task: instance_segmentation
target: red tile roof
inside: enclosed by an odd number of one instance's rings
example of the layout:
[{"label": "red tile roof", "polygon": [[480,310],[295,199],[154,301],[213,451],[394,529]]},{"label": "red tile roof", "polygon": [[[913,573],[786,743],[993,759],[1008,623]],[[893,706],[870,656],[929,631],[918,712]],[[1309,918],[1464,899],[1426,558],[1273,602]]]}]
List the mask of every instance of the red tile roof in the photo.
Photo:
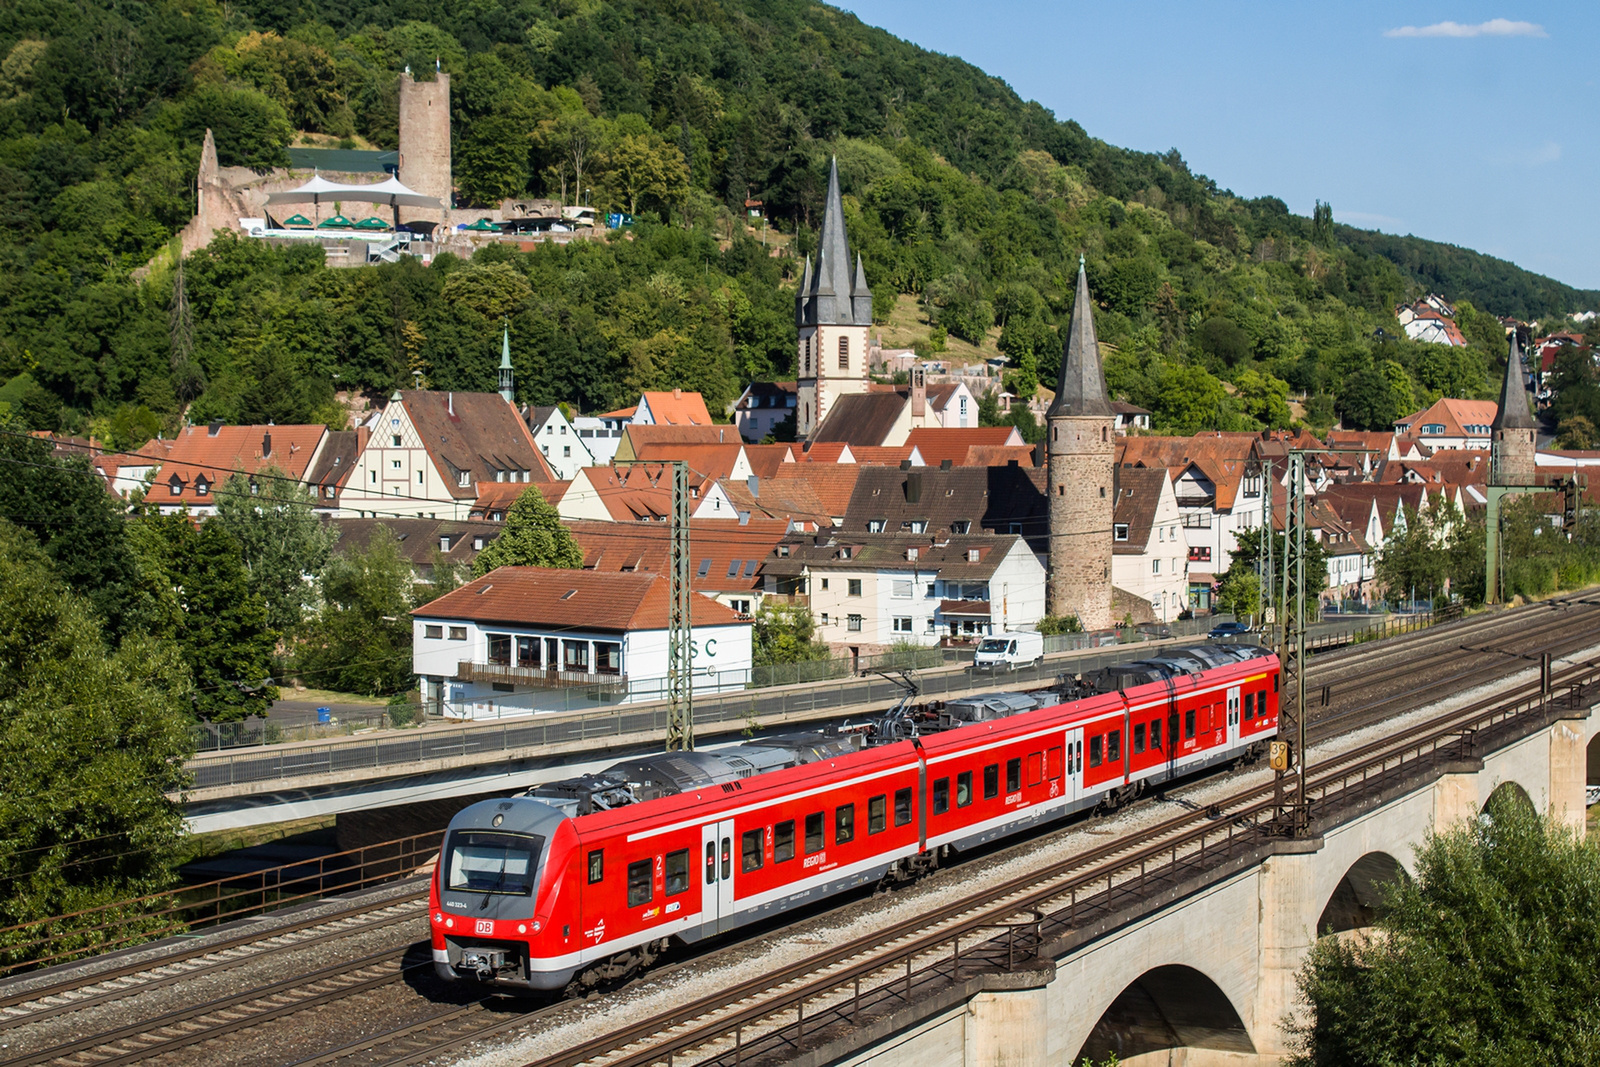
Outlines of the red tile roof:
[{"label": "red tile roof", "polygon": [[971,446],[1011,446],[1026,445],[1015,426],[995,427],[957,428],[931,427],[911,429],[906,443],[916,447],[928,465],[936,467],[948,458],[955,466],[968,465]]},{"label": "red tile roof", "polygon": [[[324,425],[188,426],[170,441],[150,495],[160,505],[211,505],[215,491],[235,472],[255,472],[271,466],[297,481],[303,480],[327,431]],[[176,479],[180,492],[170,491]]]},{"label": "red tile roof", "polygon": [[759,478],[770,478],[781,464],[796,462],[797,446],[786,444],[767,445],[745,445],[745,452],[754,474]]},{"label": "red tile roof", "polygon": [[861,470],[858,464],[825,464],[797,463],[782,465],[769,482],[773,484],[803,482],[814,492],[818,502],[830,516],[840,517],[845,514]]},{"label": "red tile roof", "polygon": [[712,420],[701,394],[697,392],[686,392],[680,389],[669,391],[653,392],[648,390],[642,394],[641,405],[647,405],[655,425],[710,425]]},{"label": "red tile roof", "polygon": [[[612,573],[537,567],[501,567],[411,612],[416,617],[472,620],[480,624],[499,624],[555,628],[574,631],[626,632],[665,629],[668,621],[668,582],[665,575]],[[691,597],[691,619],[694,626],[733,625],[744,621],[731,610],[702,595]]]},{"label": "red tile roof", "polygon": [[[691,589],[703,593],[759,591],[764,580],[761,568],[788,531],[787,521],[756,517],[743,525],[722,520],[690,520]],[[605,573],[665,573],[668,565],[670,528],[665,524],[650,524],[578,521],[565,524],[585,553],[584,570]]]},{"label": "red tile roof", "polygon": [[[497,393],[400,390],[399,396],[415,432],[441,474],[453,499],[476,499],[482,485],[496,484],[496,472],[505,470],[528,471],[530,482],[552,482],[555,477],[519,412]],[[471,472],[470,485],[460,486],[454,473]]]}]

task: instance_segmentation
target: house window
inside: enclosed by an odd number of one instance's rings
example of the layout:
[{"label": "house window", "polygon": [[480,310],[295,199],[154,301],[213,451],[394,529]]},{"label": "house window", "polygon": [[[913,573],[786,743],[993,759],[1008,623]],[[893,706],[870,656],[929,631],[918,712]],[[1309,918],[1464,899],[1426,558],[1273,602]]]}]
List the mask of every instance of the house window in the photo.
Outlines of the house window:
[{"label": "house window", "polygon": [[968,402],[966,396],[961,396],[959,403],[959,409],[960,415],[964,418],[968,412]]},{"label": "house window", "polygon": [[826,626],[830,624],[830,617],[829,613],[825,612],[821,614],[821,625]]},{"label": "house window", "polygon": [[471,473],[467,471],[461,471],[458,476],[458,487],[468,487],[470,484]]},{"label": "house window", "polygon": [[850,365],[849,346],[849,340],[848,336],[841,336],[839,340],[838,349],[838,368],[841,370],[849,370]]},{"label": "house window", "polygon": [[391,460],[391,469],[398,470],[402,469],[402,461],[399,459]]},{"label": "house window", "polygon": [[847,594],[850,596],[862,596],[862,579],[847,579]]},{"label": "house window", "polygon": [[912,631],[912,617],[894,617],[893,622],[893,632],[900,633],[910,634]]},{"label": "house window", "polygon": [[621,645],[617,642],[602,642],[596,641],[594,647],[596,672],[602,674],[619,675],[621,671]]},{"label": "house window", "polygon": [[203,496],[207,495],[209,487],[207,482],[203,478],[197,480],[195,484],[195,488],[197,495]]},{"label": "house window", "polygon": [[481,551],[484,546],[484,542],[482,536],[474,536],[472,546],[475,551]]},{"label": "house window", "polygon": [[922,533],[926,532],[927,524],[927,519],[918,519],[916,520],[911,520],[908,525],[909,531],[913,533]]},{"label": "house window", "polygon": [[443,630],[442,625],[430,624],[424,626],[424,638],[439,639],[443,637]]},{"label": "house window", "polygon": [[467,628],[464,626],[449,626],[449,640],[456,641],[465,641],[467,638]]},{"label": "house window", "polygon": [[511,659],[511,638],[509,634],[489,633],[487,637],[488,641],[488,662],[497,665],[510,665]]},{"label": "house window", "polygon": [[539,658],[540,642],[538,638],[530,636],[518,636],[516,640],[517,666],[524,668],[539,668]]},{"label": "house window", "polygon": [[424,485],[424,471],[418,470],[416,473],[418,486]]},{"label": "house window", "polygon": [[571,446],[563,446],[563,458],[570,458],[571,454]]},{"label": "house window", "polygon": [[578,673],[587,673],[589,669],[589,645],[587,641],[564,640],[562,644],[563,648],[563,670]]},{"label": "house window", "polygon": [[401,447],[401,437],[398,433],[391,436],[391,441],[392,447]]},{"label": "house window", "polygon": [[880,519],[873,519],[868,521],[867,526],[868,532],[875,533],[880,533],[884,531],[887,520],[879,518]]},{"label": "house window", "polygon": [[935,632],[935,619],[930,615],[925,621],[926,623],[925,632],[930,634]]},{"label": "house window", "polygon": [[180,482],[174,479],[169,486],[171,496],[180,496],[182,491],[182,486]]},{"label": "house window", "polygon": [[1152,561],[1152,574],[1161,574],[1161,562],[1159,558],[1154,558]]},{"label": "house window", "polygon": [[740,614],[746,615],[750,614],[751,601],[747,599],[736,599],[728,601],[728,604],[731,609]]},{"label": "house window", "polygon": [[821,579],[821,588],[825,591],[829,589],[829,579],[825,577]]},{"label": "house window", "polygon": [[369,478],[370,484],[376,484],[378,479],[377,471],[373,470],[369,472]]},{"label": "house window", "polygon": [[898,599],[907,599],[911,597],[913,584],[910,580],[894,580],[892,596]]},{"label": "house window", "polygon": [[958,520],[951,523],[951,533],[958,535],[965,535],[970,533],[971,525],[970,520]]},{"label": "house window", "polygon": [[937,583],[933,582],[926,583],[926,597],[933,598],[936,596]]},{"label": "house window", "polygon": [[851,614],[847,616],[847,630],[854,632],[859,632],[862,628],[862,616],[858,614]]}]

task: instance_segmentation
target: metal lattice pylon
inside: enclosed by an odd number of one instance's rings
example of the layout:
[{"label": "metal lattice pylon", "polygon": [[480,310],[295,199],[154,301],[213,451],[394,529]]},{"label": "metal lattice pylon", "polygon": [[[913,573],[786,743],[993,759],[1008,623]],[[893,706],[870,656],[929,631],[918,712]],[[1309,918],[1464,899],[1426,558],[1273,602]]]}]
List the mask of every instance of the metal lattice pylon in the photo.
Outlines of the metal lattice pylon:
[{"label": "metal lattice pylon", "polygon": [[1297,835],[1303,834],[1309,825],[1309,799],[1306,789],[1306,725],[1309,717],[1305,693],[1306,590],[1304,561],[1307,530],[1307,494],[1304,453],[1292,450],[1288,457],[1287,507],[1281,586],[1282,594],[1280,659],[1282,683],[1280,687],[1280,736],[1285,735],[1284,710],[1292,677],[1295,695],[1292,722],[1295,734],[1293,764],[1296,780],[1293,798],[1287,797],[1283,788],[1287,772],[1279,772],[1277,794],[1277,822],[1282,831]]},{"label": "metal lattice pylon", "polygon": [[672,511],[670,527],[668,649],[668,716],[666,746],[667,751],[692,750],[694,746],[692,681],[693,653],[690,572],[690,539],[688,473],[686,461],[676,460],[672,462]]}]

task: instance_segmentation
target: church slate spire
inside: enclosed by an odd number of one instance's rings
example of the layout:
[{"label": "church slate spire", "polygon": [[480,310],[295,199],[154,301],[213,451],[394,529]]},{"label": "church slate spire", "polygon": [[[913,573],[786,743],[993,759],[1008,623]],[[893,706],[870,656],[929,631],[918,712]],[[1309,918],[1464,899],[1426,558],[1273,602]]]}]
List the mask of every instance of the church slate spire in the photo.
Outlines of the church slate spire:
[{"label": "church slate spire", "polygon": [[811,270],[809,257],[806,271],[797,294],[797,325],[830,324],[871,324],[871,296],[859,257],[852,278],[850,249],[845,229],[836,158],[831,161],[828,185],[818,245],[815,271]]},{"label": "church slate spire", "polygon": [[509,328],[507,324],[503,329],[501,361],[498,370],[498,390],[501,396],[509,403],[514,403],[513,369],[510,356],[509,343]]},{"label": "church slate spire", "polygon": [[1510,337],[1506,372],[1502,385],[1498,409],[1493,425],[1493,430],[1512,429],[1537,429],[1539,424],[1532,414],[1524,381],[1524,371],[1519,341],[1517,334],[1514,329]]},{"label": "church slate spire", "polygon": [[1062,416],[1111,416],[1113,412],[1110,403],[1099,352],[1083,259],[1080,255],[1075,301],[1055,399],[1047,414],[1047,419]]}]

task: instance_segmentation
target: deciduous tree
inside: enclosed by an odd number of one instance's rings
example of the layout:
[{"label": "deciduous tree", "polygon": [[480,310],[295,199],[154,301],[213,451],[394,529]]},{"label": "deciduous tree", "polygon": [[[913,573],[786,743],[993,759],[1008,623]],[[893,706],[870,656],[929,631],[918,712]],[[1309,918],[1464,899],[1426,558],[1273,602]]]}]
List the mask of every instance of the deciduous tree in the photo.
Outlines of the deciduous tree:
[{"label": "deciduous tree", "polygon": [[560,521],[559,513],[544,498],[538,489],[530,487],[521,494],[508,510],[502,532],[478,554],[473,565],[473,577],[479,577],[501,566],[529,566],[575,568],[583,565],[583,552]]}]

